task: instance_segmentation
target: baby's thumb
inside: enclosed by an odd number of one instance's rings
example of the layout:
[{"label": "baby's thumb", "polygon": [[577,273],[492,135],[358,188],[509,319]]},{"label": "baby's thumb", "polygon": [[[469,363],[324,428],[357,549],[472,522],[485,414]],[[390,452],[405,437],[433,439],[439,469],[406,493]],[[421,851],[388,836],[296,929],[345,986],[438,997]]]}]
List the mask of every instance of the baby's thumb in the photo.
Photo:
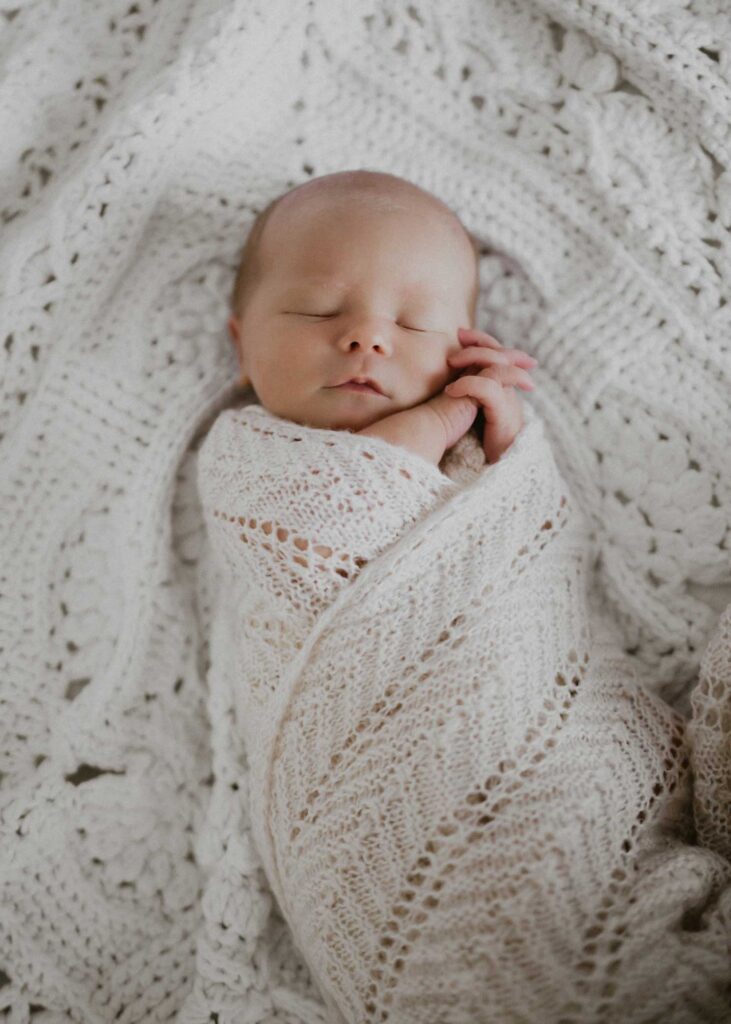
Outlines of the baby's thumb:
[{"label": "baby's thumb", "polygon": [[445,427],[446,441],[445,449],[450,449],[465,435],[472,425],[480,408],[478,400],[465,396],[454,398],[442,392],[431,400],[431,404],[440,416]]}]

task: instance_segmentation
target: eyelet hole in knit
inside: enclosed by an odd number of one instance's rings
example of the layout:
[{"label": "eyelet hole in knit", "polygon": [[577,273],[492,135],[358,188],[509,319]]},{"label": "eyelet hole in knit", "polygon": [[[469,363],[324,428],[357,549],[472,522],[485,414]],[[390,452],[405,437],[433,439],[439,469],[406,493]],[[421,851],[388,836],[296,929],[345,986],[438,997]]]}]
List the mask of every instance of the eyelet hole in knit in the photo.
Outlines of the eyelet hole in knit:
[{"label": "eyelet hole in knit", "polygon": [[[184,1019],[202,1019],[237,1003],[266,1017],[272,988],[305,974],[282,953],[283,977],[270,976],[263,880],[245,876],[235,834],[238,805],[225,800],[236,738],[215,670],[206,681],[205,621],[194,620],[187,585],[198,574],[193,503],[189,526],[167,497],[183,433],[223,386],[222,311],[228,296],[229,256],[281,171],[281,152],[293,154],[288,185],[329,167],[388,164],[393,142],[419,123],[416,145],[402,148],[403,170],[457,203],[466,225],[486,237],[497,210],[517,273],[498,272],[495,254],[481,260],[482,308],[520,345],[530,334],[550,385],[556,428],[604,546],[608,595],[624,614],[627,645],[674,696],[696,670],[708,618],[690,600],[685,581],[726,575],[729,541],[727,356],[729,184],[726,162],[729,49],[719,21],[724,4],[572,4],[541,4],[374,5],[367,20],[292,4],[282,25],[278,5],[257,5],[253,33],[248,4],[164,5],[150,0],[83,17],[78,5],[11,4],[1,15],[11,85],[2,102],[16,164],[5,177],[1,220],[11,284],[3,296],[4,440],[12,448],[4,595],[17,600],[5,682],[4,820],[20,945],[3,979],[3,1005],[12,1020],[32,1017],[63,978],[64,1011],[83,1020],[93,1004],[131,1015],[143,1005],[170,1019],[185,997]],[[706,783],[695,812],[700,843],[709,847],[724,826],[724,761],[715,701],[728,698],[728,667],[719,648],[708,662],[717,693],[701,688],[694,750]],[[565,1015],[598,1023],[642,1010],[605,983],[626,980],[611,959],[601,983],[602,944],[585,951],[596,991],[581,999],[567,977]],[[216,790],[195,837],[191,800],[201,782],[202,753],[175,726],[200,710],[186,699],[210,681]],[[252,67],[240,54],[260,36],[283,41],[277,89],[249,89]],[[668,977],[703,1010],[703,966],[689,943]],[[208,864],[204,920],[194,923],[196,879],[182,855],[196,837]],[[624,976],[644,998],[662,998],[664,985],[643,983],[641,962]],[[165,549],[168,525],[191,538],[177,564]],[[80,787],[76,757],[107,773]],[[165,151],[175,154],[173,175],[149,173]],[[663,1012],[645,1004],[646,1020],[682,1014],[677,1000]],[[85,532],[85,560],[61,542]],[[516,956],[513,978],[516,997],[528,990]],[[327,568],[313,573],[337,586],[350,582]],[[283,129],[249,138],[261,118]],[[287,56],[301,56],[304,73],[287,75]],[[280,516],[285,527],[340,548]],[[321,169],[320,128],[332,143]],[[491,166],[490,189],[484,189],[486,138]],[[376,130],[355,131],[363,110]],[[664,795],[643,811],[650,826]],[[61,827],[83,819],[84,838]],[[99,524],[97,545],[88,545],[91,518]],[[247,548],[232,530],[229,550]],[[523,1019],[555,1019],[548,1008]]]},{"label": "eyelet hole in knit", "polygon": [[[343,579],[350,579],[369,563],[363,556],[353,556],[346,552],[336,556],[340,562],[348,564],[348,569],[342,565],[327,564],[334,554],[333,548],[297,535],[270,520],[258,522],[255,517],[247,518],[236,516],[219,509],[212,509],[213,516],[244,527],[238,538],[244,543],[257,545],[270,552],[277,558],[299,565],[306,569],[310,568],[311,562],[305,555],[297,553],[309,551],[318,556],[312,563],[317,570],[333,572]],[[261,534],[277,541],[277,547],[262,539]]]},{"label": "eyelet hole in knit", "polygon": [[[489,829],[500,827],[501,816],[510,809],[512,801],[531,774],[531,769],[518,770],[518,761],[505,757],[497,766],[498,772],[487,776],[482,787],[469,793],[451,816],[438,824],[435,837],[427,845],[427,850],[404,875],[405,884],[391,908],[391,916],[380,939],[377,956],[379,989],[372,985],[367,1006],[368,1019],[377,1020],[391,1003],[388,997],[428,925],[429,914],[441,907],[441,895],[450,879],[465,869],[466,858],[475,856],[468,851],[489,850]],[[589,652],[571,647],[565,654],[564,671],[555,673],[555,695],[564,694],[563,698],[544,701],[546,713],[538,718],[539,729],[528,727],[525,732],[525,743],[518,748],[517,755],[522,758],[532,746],[538,745],[530,763],[539,764],[550,751],[576,697],[590,662]],[[612,877],[613,886],[627,880],[626,871],[617,868]],[[553,722],[553,731],[545,735],[550,715]],[[585,958],[583,970],[589,970],[590,961]],[[380,701],[377,707],[381,711],[385,702]],[[396,689],[391,685],[389,692],[392,696]],[[568,671],[569,666],[576,667],[573,673]]]}]

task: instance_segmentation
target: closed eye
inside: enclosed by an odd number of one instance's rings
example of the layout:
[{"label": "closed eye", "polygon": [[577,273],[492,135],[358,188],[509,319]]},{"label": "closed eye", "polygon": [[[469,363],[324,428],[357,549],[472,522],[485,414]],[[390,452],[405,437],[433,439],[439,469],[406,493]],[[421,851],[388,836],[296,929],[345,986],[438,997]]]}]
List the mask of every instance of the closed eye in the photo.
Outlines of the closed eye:
[{"label": "closed eye", "polygon": [[[296,315],[319,319],[330,318],[337,315],[337,311],[330,313],[321,314],[298,312],[300,311],[284,311],[286,315]],[[409,326],[401,323],[396,324],[403,329],[418,333],[435,333],[427,329],[422,329]]]},{"label": "closed eye", "polygon": [[319,318],[327,318],[336,315],[335,313],[323,314],[306,313],[295,311],[285,311],[285,314],[296,315]]}]

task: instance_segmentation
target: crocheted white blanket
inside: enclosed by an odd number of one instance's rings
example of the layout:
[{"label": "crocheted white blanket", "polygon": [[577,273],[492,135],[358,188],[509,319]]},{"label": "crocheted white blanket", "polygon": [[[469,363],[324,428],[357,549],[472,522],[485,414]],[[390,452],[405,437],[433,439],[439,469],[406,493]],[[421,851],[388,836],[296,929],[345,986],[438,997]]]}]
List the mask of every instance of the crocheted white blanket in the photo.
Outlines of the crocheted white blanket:
[{"label": "crocheted white blanket", "polygon": [[[222,412],[199,451],[199,491],[222,582],[221,599],[232,669],[226,685],[238,730],[236,754],[248,764],[252,834],[280,906],[336,1020],[414,1022],[591,1019],[623,1020],[630,1005],[638,1020],[686,1020],[694,1004],[709,1017],[731,1011],[728,954],[731,937],[731,862],[692,845],[691,771],[711,828],[710,845],[731,855],[731,803],[718,797],[714,758],[692,759],[682,720],[666,703],[637,686],[631,664],[591,616],[586,593],[593,553],[587,523],[557,468],[540,421],[528,405],[526,425],[498,464],[485,466],[481,443],[469,432],[443,461],[445,471],[378,438],[299,426],[255,406]],[[722,886],[723,896],[698,929],[683,913]],[[731,736],[719,725],[724,706],[716,701],[715,753]]]},{"label": "crocheted white blanket", "polygon": [[[575,977],[577,1007],[603,975],[593,1018],[611,1020],[612,984],[637,985],[622,1019],[720,1020],[712,949],[728,907],[728,854],[712,846],[713,808],[728,797],[729,654],[731,475],[729,471],[731,280],[731,37],[726,0],[457,0],[453,2],[186,0],[16,0],[0,6],[0,566],[0,1007],[22,1021],[324,1022],[327,1010],[270,889],[251,831],[248,766],[237,755],[241,738],[228,681],[237,674],[196,484],[198,449],[216,415],[241,399],[224,319],[234,269],[253,214],[276,195],[312,175],[361,166],[401,174],[444,198],[483,242],[478,326],[539,358],[530,402],[541,416],[556,464],[593,533],[592,601],[637,679],[695,723],[695,749],[715,765],[716,801],[694,809],[702,847],[672,845],[656,862],[663,899],[641,904],[625,932],[567,935],[582,950]],[[658,960],[658,983],[642,981],[648,960],[636,950],[664,929],[682,945],[679,1009],[666,1012],[666,962]],[[532,888],[516,884],[515,900],[532,912]],[[622,928],[606,910],[606,929]]]}]

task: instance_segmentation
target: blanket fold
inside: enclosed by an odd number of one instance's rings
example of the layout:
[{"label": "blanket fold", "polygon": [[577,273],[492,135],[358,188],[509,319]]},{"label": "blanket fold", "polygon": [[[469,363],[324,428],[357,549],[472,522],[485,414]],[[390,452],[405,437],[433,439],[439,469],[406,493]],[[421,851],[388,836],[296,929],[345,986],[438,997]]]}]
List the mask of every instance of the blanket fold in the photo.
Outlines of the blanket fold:
[{"label": "blanket fold", "polygon": [[204,515],[230,603],[236,654],[235,705],[248,756],[251,827],[273,893],[335,1021],[432,1022],[505,1019],[586,1020],[599,1004],[617,1014],[631,993],[638,1012],[687,1022],[691,996],[705,1013],[731,1007],[719,993],[727,977],[728,901],[718,904],[703,932],[692,930],[702,909],[731,877],[728,862],[693,844],[689,746],[682,717],[639,684],[629,663],[592,622],[586,591],[593,553],[587,522],[557,468],[540,419],[528,405],[523,430],[497,465],[485,466],[475,438],[468,434],[443,461],[445,472],[381,439],[298,426],[254,406],[222,413],[200,449],[198,472]]},{"label": "blanket fold", "polygon": [[[458,1],[417,3],[262,0],[22,0],[0,8],[0,353],[4,386],[0,398],[0,727],[0,1008],[10,1020],[86,1024],[320,1024],[345,1017],[429,1020],[421,1005],[444,976],[455,991],[440,1020],[459,1019],[475,964],[442,964],[490,913],[475,989],[492,1021],[728,1024],[730,614],[731,590],[731,358],[731,51],[726,0]],[[558,662],[532,692],[525,643],[550,641],[553,601],[538,603],[527,584],[574,528],[569,522],[506,591],[484,616],[472,558],[496,570],[503,554],[470,522],[471,555],[447,525],[478,469],[479,445],[452,451],[443,470],[355,437],[316,456],[342,487],[332,517],[311,473],[310,506],[290,505],[287,538],[248,527],[259,542],[246,563],[241,523],[203,522],[195,462],[212,420],[242,397],[226,322],[235,272],[254,216],[277,196],[316,176],[359,167],[393,172],[431,191],[454,210],[480,243],[480,289],[475,326],[538,358],[530,401],[541,417],[561,474],[590,522],[598,550],[590,596],[591,641],[557,634]],[[494,856],[469,877],[473,845],[439,833],[423,771],[432,763],[448,826],[464,793],[463,732],[477,750],[542,752],[519,726],[552,739],[536,782],[521,778],[522,754],[489,765],[468,813],[483,808]],[[658,795],[650,703],[619,700],[631,673],[689,720]],[[296,725],[311,722],[323,666],[332,677],[317,734],[345,746],[332,766]],[[446,841],[468,846],[461,858],[422,866],[402,866],[407,850]],[[645,753],[618,812],[622,782],[598,778],[589,750],[623,778],[638,733]],[[467,571],[466,610],[455,612],[443,549]],[[362,493],[374,474],[389,492],[372,535]],[[671,826],[672,773],[678,795],[694,776],[691,832],[684,800]],[[336,970],[364,948],[370,960],[347,981]],[[426,671],[448,679],[453,669],[467,693],[441,692]],[[580,609],[578,559],[561,602]],[[526,785],[554,787],[531,815]],[[313,872],[314,839],[337,856]],[[378,781],[386,734],[393,739],[388,779]],[[248,789],[262,801],[255,847]],[[323,885],[339,898],[304,915]],[[384,672],[383,696],[367,688],[373,664]],[[273,495],[263,492],[258,516],[274,523]],[[306,747],[299,776],[288,754],[296,739]],[[440,551],[414,545],[428,522]],[[233,508],[246,515],[249,477],[238,488]],[[568,813],[577,824],[566,836],[548,823]],[[549,865],[566,848],[566,874],[554,881]],[[407,618],[402,640],[380,608]],[[518,651],[508,680],[497,653]],[[618,838],[636,846],[616,865]],[[623,834],[634,802],[638,832]],[[653,815],[668,819],[661,847]]]}]

